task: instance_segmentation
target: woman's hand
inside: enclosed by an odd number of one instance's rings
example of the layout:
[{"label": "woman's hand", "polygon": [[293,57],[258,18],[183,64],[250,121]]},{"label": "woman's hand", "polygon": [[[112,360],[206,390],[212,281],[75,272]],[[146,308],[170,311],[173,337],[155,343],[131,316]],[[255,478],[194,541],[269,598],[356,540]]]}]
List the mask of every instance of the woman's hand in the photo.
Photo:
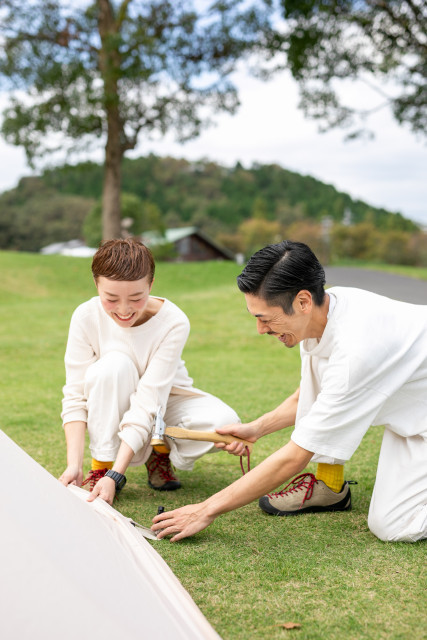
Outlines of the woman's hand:
[{"label": "woman's hand", "polygon": [[[220,428],[216,429],[216,432],[223,435],[230,435],[252,442],[256,442],[258,429],[255,422],[248,423],[240,423],[230,424]],[[236,440],[230,444],[222,443],[215,443],[216,448],[224,450],[233,455],[244,456],[247,454],[246,449],[244,444]]]},{"label": "woman's hand", "polygon": [[95,500],[98,496],[112,506],[116,491],[116,487],[115,482],[112,478],[103,476],[97,483],[90,494],[87,500],[89,502]]},{"label": "woman's hand", "polygon": [[153,525],[151,528],[155,533],[159,531],[157,537],[160,539],[166,536],[174,534],[170,541],[175,542],[180,540],[186,537],[191,536],[206,528],[212,523],[216,516],[207,515],[207,508],[201,503],[199,504],[189,505],[167,512],[158,515],[153,518]]},{"label": "woman's hand", "polygon": [[83,469],[77,465],[69,465],[63,473],[59,478],[59,481],[66,486],[71,484],[81,487],[83,480]]}]

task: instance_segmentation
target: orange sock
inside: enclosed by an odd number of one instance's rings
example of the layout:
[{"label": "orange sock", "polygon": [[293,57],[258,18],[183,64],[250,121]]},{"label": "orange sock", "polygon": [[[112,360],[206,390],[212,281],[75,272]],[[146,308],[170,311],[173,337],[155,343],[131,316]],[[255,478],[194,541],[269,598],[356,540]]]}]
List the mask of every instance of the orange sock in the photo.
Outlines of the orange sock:
[{"label": "orange sock", "polygon": [[344,465],[333,465],[322,463],[318,463],[316,475],[316,479],[323,481],[333,492],[339,493],[344,483]]},{"label": "orange sock", "polygon": [[99,461],[93,458],[92,459],[91,468],[93,471],[103,469],[105,468],[110,469],[113,467],[114,461]]}]

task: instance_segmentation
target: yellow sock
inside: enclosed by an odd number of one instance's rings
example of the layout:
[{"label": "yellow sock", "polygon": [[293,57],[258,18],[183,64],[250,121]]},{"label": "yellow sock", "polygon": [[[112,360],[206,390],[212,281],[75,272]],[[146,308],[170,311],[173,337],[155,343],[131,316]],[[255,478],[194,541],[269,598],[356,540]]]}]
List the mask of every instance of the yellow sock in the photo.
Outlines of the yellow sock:
[{"label": "yellow sock", "polygon": [[333,465],[322,463],[318,463],[316,475],[316,479],[322,481],[333,491],[337,493],[340,492],[344,482],[344,465],[339,465],[337,464]]},{"label": "yellow sock", "polygon": [[162,444],[158,445],[154,445],[153,448],[157,453],[164,454],[169,454],[170,452],[170,451],[169,447],[165,444]]},{"label": "yellow sock", "polygon": [[91,468],[93,471],[106,468],[109,469],[113,468],[114,461],[99,461],[93,458],[92,459]]}]

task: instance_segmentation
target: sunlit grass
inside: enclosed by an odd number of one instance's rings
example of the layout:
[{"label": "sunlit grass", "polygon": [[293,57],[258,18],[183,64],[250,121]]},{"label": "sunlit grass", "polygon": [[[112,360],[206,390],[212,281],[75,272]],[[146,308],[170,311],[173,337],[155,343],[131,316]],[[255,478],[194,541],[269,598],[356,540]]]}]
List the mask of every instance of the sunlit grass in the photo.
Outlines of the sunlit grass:
[{"label": "sunlit grass", "polygon": [[[346,477],[360,483],[352,488],[354,509],[347,513],[311,515],[297,518],[274,518],[261,513],[256,502],[216,520],[208,529],[182,543],[152,542],[224,640],[277,639],[291,634],[299,639],[425,639],[426,619],[425,541],[413,545],[380,543],[368,530],[366,519],[375,476],[382,429],[371,429],[346,468]],[[65,467],[65,443],[60,421],[61,390],[64,383],[63,357],[71,313],[78,304],[96,293],[90,274],[90,260],[0,252],[2,321],[0,327],[2,390],[0,401],[3,430],[56,477]],[[195,385],[220,396],[237,410],[243,421],[253,418],[272,408],[297,387],[299,378],[299,351],[285,349],[276,341],[258,335],[234,281],[241,268],[231,263],[200,264],[158,264],[154,293],[171,298],[188,314],[193,328],[183,356]],[[183,489],[162,495],[147,486],[145,468],[129,468],[128,482],[116,508],[148,526],[160,503],[169,508],[203,500],[241,475],[238,460],[220,452],[197,461],[194,472],[180,472]],[[256,444],[253,456],[254,465],[289,439],[289,432],[272,434]],[[277,626],[289,620],[303,625],[291,632]],[[90,468],[88,450],[84,469]]]}]

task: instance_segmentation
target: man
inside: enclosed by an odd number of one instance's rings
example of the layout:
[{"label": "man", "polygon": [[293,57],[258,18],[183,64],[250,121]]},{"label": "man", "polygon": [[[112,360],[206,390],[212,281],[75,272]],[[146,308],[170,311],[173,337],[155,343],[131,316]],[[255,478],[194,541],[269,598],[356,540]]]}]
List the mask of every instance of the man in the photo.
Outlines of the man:
[{"label": "man", "polygon": [[[337,287],[325,290],[324,270],[310,249],[302,243],[285,241],[264,248],[253,256],[238,279],[238,286],[245,295],[248,310],[256,319],[258,332],[276,336],[288,349],[300,344],[302,364],[300,388],[277,408],[252,423],[230,426],[217,430],[254,441],[263,435],[295,424],[295,429],[288,443],[239,480],[200,504],[187,506],[155,517],[153,530],[162,530],[158,537],[174,534],[172,541],[177,541],[206,527],[220,514],[242,506],[261,496],[260,505],[263,510],[279,515],[289,515],[289,496],[281,492],[267,495],[276,487],[304,469],[313,456],[329,464],[342,464],[352,456],[370,425],[386,425],[368,519],[369,528],[380,539],[394,541],[415,541],[427,537],[427,307],[398,302],[363,290]],[[294,487],[308,502],[319,481],[315,477],[311,487]],[[240,453],[239,444],[224,446],[230,453]]]}]

